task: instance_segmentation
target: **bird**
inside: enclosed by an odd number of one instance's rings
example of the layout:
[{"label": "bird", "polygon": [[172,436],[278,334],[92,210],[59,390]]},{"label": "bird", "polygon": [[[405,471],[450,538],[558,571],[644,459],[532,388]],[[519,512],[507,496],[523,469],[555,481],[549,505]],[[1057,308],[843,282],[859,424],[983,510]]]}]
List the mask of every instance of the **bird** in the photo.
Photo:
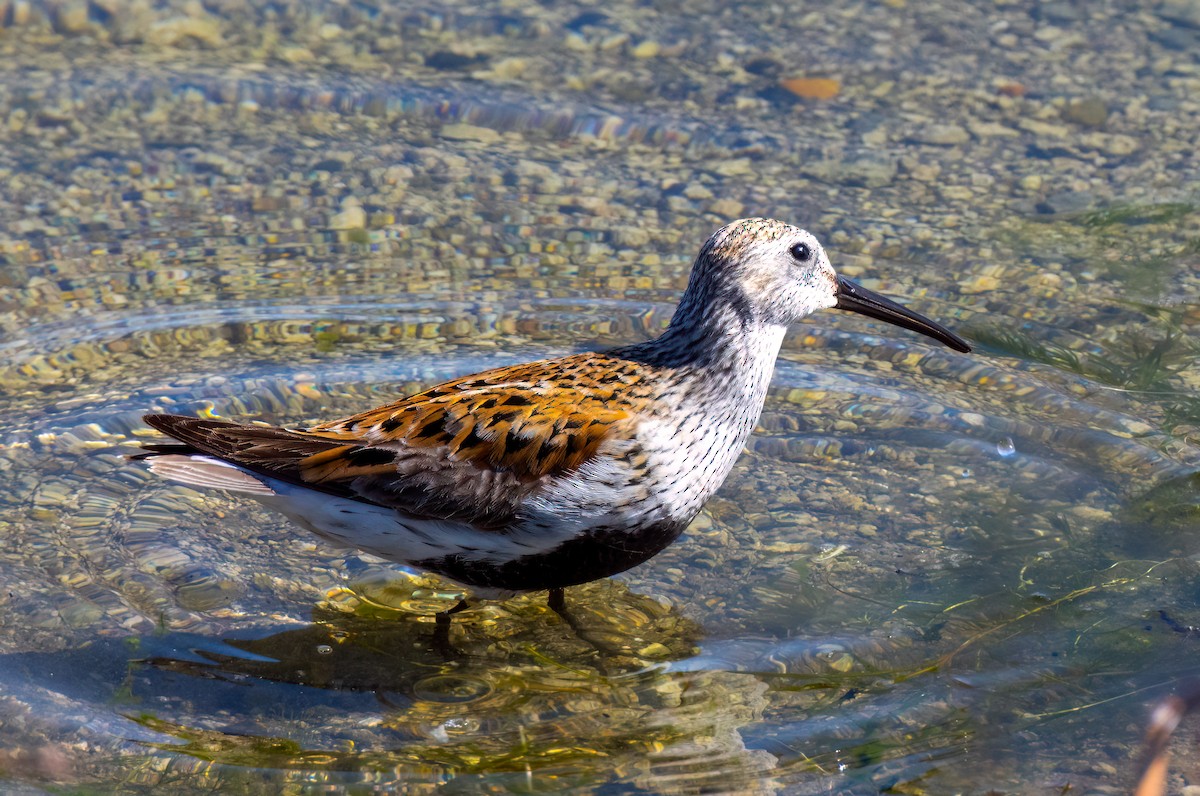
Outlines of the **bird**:
[{"label": "bird", "polygon": [[[972,348],[949,329],[836,273],[818,239],[806,230],[769,218],[746,218],[722,226],[702,245],[670,324],[658,338],[616,348],[494,368],[458,378],[349,417],[298,429],[252,425],[205,417],[147,413],[143,421],[175,441],[147,445],[139,455],[158,476],[195,487],[223,489],[258,501],[327,541],[436,574],[466,588],[472,599],[501,600],[526,592],[548,591],[549,606],[562,612],[565,588],[615,575],[650,559],[675,541],[727,478],[759,419],[785,333],[792,324],[820,309],[836,307],[920,333],[964,354]],[[439,625],[471,604],[466,595],[452,608],[436,615]]]}]

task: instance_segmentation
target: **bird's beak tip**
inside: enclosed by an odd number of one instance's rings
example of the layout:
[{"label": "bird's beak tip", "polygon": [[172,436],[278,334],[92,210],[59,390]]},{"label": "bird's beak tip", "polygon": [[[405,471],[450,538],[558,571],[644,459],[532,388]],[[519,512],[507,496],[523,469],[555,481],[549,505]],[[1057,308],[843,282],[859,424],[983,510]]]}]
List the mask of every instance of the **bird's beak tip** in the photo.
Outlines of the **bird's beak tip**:
[{"label": "bird's beak tip", "polygon": [[836,308],[861,314],[926,335],[961,353],[969,353],[973,349],[966,341],[940,324],[881,295],[869,290],[846,278],[837,276]]}]

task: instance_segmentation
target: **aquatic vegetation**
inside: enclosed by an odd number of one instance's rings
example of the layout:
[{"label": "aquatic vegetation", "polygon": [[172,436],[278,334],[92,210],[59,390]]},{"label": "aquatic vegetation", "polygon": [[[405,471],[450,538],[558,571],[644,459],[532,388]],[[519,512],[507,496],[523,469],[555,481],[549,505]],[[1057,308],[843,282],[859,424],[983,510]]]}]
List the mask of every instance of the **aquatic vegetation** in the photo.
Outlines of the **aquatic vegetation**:
[{"label": "aquatic vegetation", "polygon": [[1049,366],[1057,370],[1080,376],[1101,386],[1121,390],[1134,398],[1163,431],[1180,434],[1182,438],[1193,439],[1200,428],[1200,394],[1197,390],[1195,365],[1200,355],[1200,340],[1183,318],[1183,310],[1152,307],[1129,301],[1130,306],[1142,312],[1146,323],[1124,325],[1099,340],[1079,341],[1070,346],[1052,341],[1031,331],[1009,327],[981,326],[973,330],[973,338],[997,353]]},{"label": "aquatic vegetation", "polygon": [[1123,296],[1153,297],[1169,293],[1173,279],[1192,268],[1192,258],[1200,248],[1200,206],[1192,202],[1140,203],[1117,203],[1102,208],[1043,217],[1020,217],[1008,220],[994,231],[995,239],[1018,254],[1039,263],[1060,260],[1073,272],[1098,271],[1121,285]]},{"label": "aquatic vegetation", "polygon": [[1181,371],[1191,367],[1200,351],[1200,342],[1178,326],[1168,326],[1164,331],[1128,330],[1115,339],[1077,349],[1047,341],[1028,332],[1009,328],[980,328],[973,330],[974,338],[998,353],[1028,361],[1037,362],[1091,379],[1105,385],[1153,394],[1171,390],[1182,392],[1176,378]]},{"label": "aquatic vegetation", "polygon": [[1188,202],[1169,202],[1148,204],[1117,203],[1104,208],[1083,212],[1078,218],[1078,222],[1088,228],[1099,230],[1116,225],[1131,226],[1145,224],[1168,224],[1186,217],[1200,210],[1200,205]]},{"label": "aquatic vegetation", "polygon": [[1136,496],[1125,509],[1124,521],[1133,526],[1147,526],[1161,532],[1193,532],[1200,528],[1200,472],[1169,479]]}]

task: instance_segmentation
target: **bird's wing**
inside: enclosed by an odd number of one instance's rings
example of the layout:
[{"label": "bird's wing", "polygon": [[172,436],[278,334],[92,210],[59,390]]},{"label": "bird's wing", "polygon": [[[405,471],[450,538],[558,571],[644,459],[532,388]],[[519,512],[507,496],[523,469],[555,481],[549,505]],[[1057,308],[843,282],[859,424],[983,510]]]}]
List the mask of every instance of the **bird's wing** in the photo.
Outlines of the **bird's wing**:
[{"label": "bird's wing", "polygon": [[644,389],[638,365],[597,353],[488,371],[446,383],[388,405],[340,420],[301,430],[260,427],[169,415],[148,415],[145,422],[197,450],[237,464],[255,472],[338,495],[397,509],[413,516],[467,522],[480,527],[502,527],[515,516],[523,500],[547,480],[576,471],[597,456],[606,441],[632,438],[634,423],[631,395]]}]

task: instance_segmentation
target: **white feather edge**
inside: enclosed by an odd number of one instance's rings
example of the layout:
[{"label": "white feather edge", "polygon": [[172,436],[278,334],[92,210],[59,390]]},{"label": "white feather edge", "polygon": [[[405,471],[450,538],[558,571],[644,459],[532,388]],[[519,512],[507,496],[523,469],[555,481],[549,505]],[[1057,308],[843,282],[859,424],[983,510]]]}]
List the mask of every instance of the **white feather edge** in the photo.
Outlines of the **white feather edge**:
[{"label": "white feather edge", "polygon": [[277,494],[268,484],[234,465],[213,457],[197,455],[166,454],[149,458],[147,462],[151,471],[161,477],[187,485],[204,488],[216,488],[256,496],[273,496]]}]

